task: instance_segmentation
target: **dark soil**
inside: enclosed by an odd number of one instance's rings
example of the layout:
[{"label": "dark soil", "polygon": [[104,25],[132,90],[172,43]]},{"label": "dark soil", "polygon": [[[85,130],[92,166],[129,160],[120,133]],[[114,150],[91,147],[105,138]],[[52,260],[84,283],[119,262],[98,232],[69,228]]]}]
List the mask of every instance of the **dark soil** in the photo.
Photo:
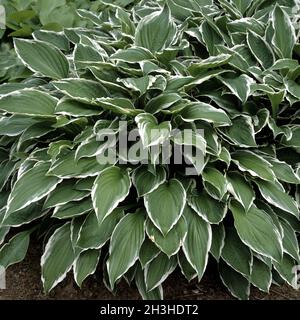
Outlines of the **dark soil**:
[{"label": "dark soil", "polygon": [[[119,284],[116,296],[110,293],[104,285],[102,281],[100,269],[95,275],[89,277],[85,282],[81,290],[76,285],[71,274],[47,296],[43,292],[40,277],[40,260],[41,250],[37,247],[31,246],[25,260],[21,263],[10,267],[7,273],[7,290],[0,290],[0,300],[12,300],[22,299],[39,300],[43,299],[60,300],[69,299],[73,300],[84,299],[90,299],[105,300],[109,299],[132,300],[140,299],[137,289],[133,286],[129,287],[125,281]],[[219,279],[211,275],[216,273],[214,272],[209,273],[209,268],[200,284],[195,281],[188,283],[179,272],[175,273],[168,278],[164,285],[165,299],[171,300],[176,299],[185,300],[189,299],[198,300],[226,300],[233,299],[223,286]],[[251,289],[251,299],[266,300],[300,300],[300,292],[286,286],[281,287],[272,286],[269,296],[255,288]]]}]

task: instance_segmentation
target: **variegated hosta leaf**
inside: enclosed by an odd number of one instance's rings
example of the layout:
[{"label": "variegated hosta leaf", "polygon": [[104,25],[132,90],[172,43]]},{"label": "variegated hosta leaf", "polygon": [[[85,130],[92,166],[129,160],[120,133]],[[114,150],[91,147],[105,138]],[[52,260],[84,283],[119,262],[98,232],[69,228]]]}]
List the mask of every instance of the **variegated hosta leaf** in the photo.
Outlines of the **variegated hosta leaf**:
[{"label": "variegated hosta leaf", "polygon": [[101,83],[95,81],[83,79],[71,78],[70,79],[66,79],[58,81],[53,82],[53,84],[56,88],[69,97],[75,100],[90,103],[97,98],[105,97],[109,97],[109,93]]},{"label": "variegated hosta leaf", "polygon": [[149,50],[154,53],[160,51],[167,48],[171,45],[175,38],[176,32],[176,26],[171,15],[169,7],[166,4],[161,10],[153,13],[145,17],[138,23],[135,36],[135,44],[138,46],[143,47]]},{"label": "variegated hosta leaf", "polygon": [[145,195],[146,194],[150,193],[160,186],[161,184],[165,182],[166,178],[166,172],[164,168],[160,166],[156,167],[155,173],[150,172],[145,166],[141,166],[134,171],[132,176],[132,180],[134,185],[137,190],[138,196],[140,197]]},{"label": "variegated hosta leaf", "polygon": [[227,204],[220,201],[214,199],[206,193],[202,192],[201,194],[197,195],[193,195],[187,199],[190,206],[194,209],[197,214],[203,218],[203,219],[211,224],[218,224],[223,220],[225,216],[227,211]]},{"label": "variegated hosta leaf", "polygon": [[269,292],[269,291],[271,284],[272,279],[271,268],[266,264],[260,260],[254,257],[253,261],[252,270],[250,280],[251,284],[252,284],[257,287],[261,290],[265,292]]},{"label": "variegated hosta leaf", "polygon": [[248,280],[242,275],[238,272],[236,271],[224,262],[219,263],[219,270],[221,279],[224,284],[228,289],[231,294],[237,298],[242,300],[246,300],[249,298],[250,290],[250,285],[249,280]]},{"label": "variegated hosta leaf", "polygon": [[130,63],[135,63],[147,60],[152,60],[154,57],[150,51],[145,48],[141,47],[132,47],[127,49],[121,50],[119,50],[115,53],[110,56],[110,59],[114,60],[118,60]]},{"label": "variegated hosta leaf", "polygon": [[246,102],[249,96],[251,91],[250,90],[251,84],[255,82],[254,81],[253,79],[246,75],[242,74],[242,75],[233,78],[231,77],[219,77],[222,82],[228,87],[231,92],[235,95],[244,103]]},{"label": "variegated hosta leaf", "polygon": [[153,115],[147,113],[143,113],[136,116],[135,120],[137,124],[142,142],[145,148],[159,144],[161,144],[166,141],[169,137],[171,132],[171,123],[166,121],[159,124],[157,120]]},{"label": "variegated hosta leaf", "polygon": [[291,58],[293,49],[296,41],[294,28],[290,20],[288,15],[282,7],[278,5],[276,5],[272,13],[271,21],[274,32],[272,39],[272,44],[278,49],[278,53],[280,56],[280,58]]},{"label": "variegated hosta leaf", "polygon": [[223,197],[227,191],[227,183],[226,179],[222,173],[216,169],[214,168],[205,168],[202,174],[202,175],[204,186],[206,190],[209,194],[210,196],[219,200],[223,198]]},{"label": "variegated hosta leaf", "polygon": [[228,142],[238,146],[241,147],[256,147],[257,145],[255,139],[255,134],[253,125],[250,117],[244,116],[239,116],[241,117],[237,117],[232,120],[232,126],[228,127],[225,127],[220,130],[224,135],[225,138],[229,140]]},{"label": "variegated hosta leaf", "polygon": [[57,159],[54,160],[47,174],[47,175],[65,179],[74,178],[78,179],[81,178],[93,177],[98,175],[100,171],[104,170],[109,165],[101,164],[94,158],[86,158],[80,159],[76,162],[75,155],[75,151],[67,151],[66,153],[58,155]]},{"label": "variegated hosta leaf", "polygon": [[180,182],[176,178],[162,184],[156,189],[150,193],[144,196],[144,201],[147,212],[149,217],[153,223],[160,231],[165,237],[179,220],[182,215],[183,211],[186,201],[186,194],[185,190]]},{"label": "variegated hosta leaf", "polygon": [[145,237],[145,215],[143,211],[138,211],[133,214],[128,214],[123,218],[120,221],[114,230],[111,239],[109,251],[110,255],[107,264],[108,273],[110,282],[110,286],[113,288],[117,280],[127,272],[130,267],[134,265],[139,256],[140,249]]},{"label": "variegated hosta leaf", "polygon": [[214,258],[218,261],[219,261],[225,242],[225,229],[223,223],[219,223],[221,224],[211,226],[212,230],[212,241],[211,245],[210,252]]},{"label": "variegated hosta leaf", "polygon": [[89,193],[85,191],[76,190],[74,181],[66,180],[68,181],[64,181],[56,187],[56,189],[51,192],[47,198],[47,199],[44,204],[44,208],[49,208],[54,207],[60,205],[66,204],[70,201],[79,201],[86,197]]},{"label": "variegated hosta leaf", "polygon": [[262,67],[266,69],[270,68],[273,65],[274,61],[274,55],[268,43],[259,35],[251,31],[248,31],[247,36],[247,42],[250,50]]},{"label": "variegated hosta leaf", "polygon": [[75,259],[75,253],[72,245],[71,236],[71,232],[70,223],[66,223],[55,231],[48,241],[43,255],[41,259],[42,275],[42,279],[45,292],[49,292],[59,283],[64,279],[68,271],[71,270],[73,263]]},{"label": "variegated hosta leaf", "polygon": [[100,250],[94,249],[90,249],[81,253],[77,258],[74,263],[74,276],[75,280],[79,287],[81,287],[83,282],[87,277],[95,272],[99,261],[100,254]]},{"label": "variegated hosta leaf", "polygon": [[256,180],[258,181],[255,181],[263,197],[271,204],[298,217],[299,217],[299,210],[297,204],[294,199],[293,199],[287,194],[283,188],[266,181],[262,181]]},{"label": "variegated hosta leaf", "polygon": [[15,39],[14,43],[16,51],[18,55],[25,65],[35,72],[41,73],[42,75],[55,79],[67,78],[69,71],[69,64],[67,58],[62,54],[60,50],[46,42],[34,40]]},{"label": "variegated hosta leaf", "polygon": [[228,191],[232,194],[234,198],[242,204],[245,210],[248,211],[252,205],[255,198],[255,194],[254,191],[249,182],[247,182],[243,176],[237,172],[229,172],[226,176],[226,178],[228,182]]},{"label": "variegated hosta leaf", "polygon": [[19,262],[23,260],[27,252],[28,246],[29,246],[30,236],[30,231],[24,231],[17,234],[13,237],[5,244],[1,247],[0,252],[0,265],[5,268],[9,267],[9,266]]},{"label": "variegated hosta leaf", "polygon": [[253,250],[258,253],[267,257],[269,257],[277,261],[281,261],[283,250],[282,243],[282,239],[279,231],[268,214],[261,210],[259,210],[254,204],[247,213],[238,202],[232,201],[230,204],[230,210],[232,211],[234,218],[234,224],[239,236],[241,240]]},{"label": "variegated hosta leaf", "polygon": [[142,268],[144,269],[147,264],[151,262],[154,258],[158,256],[160,252],[160,249],[155,245],[153,241],[146,237],[141,247],[139,254],[139,258]]},{"label": "variegated hosta leaf", "polygon": [[92,197],[94,209],[96,213],[99,225],[103,221],[118,205],[122,201],[126,198],[129,193],[131,185],[131,181],[129,176],[129,172],[118,167],[112,166],[102,171],[96,179],[93,188],[92,193]]},{"label": "variegated hosta leaf", "polygon": [[156,228],[149,219],[146,226],[146,231],[150,240],[153,241],[160,250],[170,257],[177,253],[179,250],[187,234],[187,227],[186,222],[184,217],[181,217],[173,228],[169,231],[167,235],[163,236],[160,231]]},{"label": "variegated hosta leaf", "polygon": [[241,171],[245,171],[249,172],[252,176],[261,178],[262,179],[269,181],[274,181],[275,177],[274,173],[272,170],[272,165],[267,161],[260,156],[256,154],[251,151],[245,150],[240,150],[232,154],[232,158],[234,163],[236,163],[236,164]]},{"label": "variegated hosta leaf", "polygon": [[[195,211],[187,206],[186,207],[184,212],[184,216],[187,222],[188,232],[183,244],[183,250],[186,257],[188,261],[191,265],[197,272],[198,277],[199,281],[202,277],[206,268],[208,260],[208,254],[211,246],[212,238],[212,233],[210,224],[197,215]],[[197,250],[194,248],[197,247]]]},{"label": "variegated hosta leaf", "polygon": [[145,282],[147,290],[147,291],[151,291],[160,286],[169,275],[173,272],[176,267],[177,263],[177,260],[175,256],[169,257],[163,253],[161,253],[156,257],[146,266],[145,271]]},{"label": "variegated hosta leaf", "polygon": [[161,285],[157,286],[157,287],[150,291],[147,289],[147,285],[146,284],[143,270],[139,267],[138,268],[136,272],[135,281],[135,282],[140,294],[144,300],[162,300],[163,298],[163,290]]},{"label": "variegated hosta leaf", "polygon": [[252,254],[249,248],[240,239],[236,231],[232,228],[226,228],[226,235],[223,249],[222,250],[221,256],[224,261],[235,270],[240,273],[247,277],[251,276],[253,260]]},{"label": "variegated hosta leaf", "polygon": [[53,116],[55,107],[57,103],[57,99],[53,97],[49,94],[44,92],[33,89],[23,89],[25,90],[15,91],[6,95],[0,96],[0,109],[9,113],[16,114],[31,116],[42,116],[49,117]]},{"label": "variegated hosta leaf", "polygon": [[217,126],[222,126],[231,125],[231,122],[229,118],[225,112],[210,105],[202,102],[196,102],[198,103],[193,103],[188,105],[182,110],[181,115],[184,121],[191,122],[192,122],[196,120],[203,120],[216,125]]},{"label": "variegated hosta leaf", "polygon": [[40,200],[49,194],[59,184],[61,180],[59,178],[46,175],[49,169],[50,164],[46,162],[39,162],[31,169],[24,173],[14,185],[9,198],[6,213],[6,217],[10,214],[18,210],[20,210]]},{"label": "variegated hosta leaf", "polygon": [[97,217],[94,212],[89,213],[85,219],[79,231],[79,235],[77,241],[77,246],[83,249],[100,249],[110,238],[115,227],[121,218],[123,217],[124,213],[122,209],[117,208],[99,225]]}]

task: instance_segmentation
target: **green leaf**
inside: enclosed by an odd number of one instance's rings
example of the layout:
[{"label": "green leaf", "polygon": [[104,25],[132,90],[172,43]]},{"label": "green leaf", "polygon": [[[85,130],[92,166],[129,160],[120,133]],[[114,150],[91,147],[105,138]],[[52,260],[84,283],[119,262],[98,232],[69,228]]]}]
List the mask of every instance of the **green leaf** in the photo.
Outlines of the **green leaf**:
[{"label": "green leaf", "polygon": [[139,130],[139,134],[141,138],[144,147],[146,148],[154,145],[161,144],[169,138],[171,131],[171,125],[169,121],[166,121],[159,124],[156,118],[151,114],[147,113],[143,113],[136,116],[135,120],[137,124]]},{"label": "green leaf", "polygon": [[296,69],[299,65],[298,61],[293,59],[280,59],[276,61],[275,62],[270,69],[271,70],[292,69],[290,70]]},{"label": "green leaf", "polygon": [[150,291],[147,290],[146,281],[145,283],[144,273],[143,271],[139,266],[136,272],[135,279],[135,281],[136,285],[140,294],[144,300],[162,300],[163,298],[163,291],[162,286],[158,286],[154,289]]},{"label": "green leaf", "polygon": [[232,55],[226,54],[221,54],[217,56],[210,56],[209,58],[205,59],[200,62],[191,64],[192,65],[188,67],[188,70],[192,76],[196,77],[198,75],[202,72],[208,69],[215,68],[219,67],[225,64],[230,60],[231,56]]},{"label": "green leaf", "polygon": [[91,64],[95,62],[103,61],[103,58],[100,52],[95,48],[89,45],[86,45],[79,43],[75,45],[74,54],[74,60],[76,68],[77,69],[84,68],[88,65],[86,64]]},{"label": "green leaf", "polygon": [[110,256],[107,262],[107,266],[109,277],[111,287],[113,288],[116,281],[128,271],[130,267],[134,265],[139,256],[139,252],[145,237],[145,216],[143,211],[138,211],[133,214],[128,214],[123,218],[120,221],[114,230],[111,239],[109,251]]},{"label": "green leaf", "polygon": [[139,258],[142,268],[144,269],[146,265],[150,263],[153,259],[159,255],[160,251],[160,249],[154,244],[155,243],[147,238],[146,238],[141,247],[139,254]]},{"label": "green leaf", "polygon": [[[197,271],[198,279],[200,281],[205,271],[207,265],[208,259],[208,254],[211,246],[212,238],[212,233],[211,229],[210,224],[205,221],[190,208],[187,205],[184,212],[184,216],[186,219],[188,228],[188,232],[186,237],[183,243],[183,250],[186,257],[191,266]],[[197,248],[197,250],[194,249]]]},{"label": "green leaf", "polygon": [[237,165],[240,170],[244,172],[245,171],[249,172],[252,176],[261,178],[262,179],[269,181],[274,181],[275,177],[275,176],[272,170],[272,166],[270,163],[260,156],[251,151],[245,150],[240,150],[238,151],[237,151],[232,154],[232,158],[233,162]]},{"label": "green leaf", "polygon": [[187,122],[192,122],[196,120],[203,120],[212,123],[216,126],[224,126],[231,125],[231,122],[229,118],[226,113],[222,109],[218,109],[206,103],[202,102],[197,102],[189,104],[181,111],[181,113],[180,114],[183,120]]},{"label": "green leaf", "polygon": [[225,203],[216,200],[211,197],[207,194],[207,193],[203,192],[197,195],[191,195],[188,199],[188,203],[197,213],[200,216],[206,221],[212,224],[218,224],[223,220],[225,216],[227,211],[227,207]]},{"label": "green leaf", "polygon": [[2,244],[5,240],[6,235],[9,233],[10,229],[10,227],[0,227],[0,245],[2,245]]},{"label": "green leaf", "polygon": [[100,106],[105,110],[107,110],[112,111],[112,112],[117,114],[134,116],[143,112],[143,111],[139,109],[135,109],[133,104],[130,99],[120,98],[97,98],[96,100],[96,104]]},{"label": "green leaf", "polygon": [[82,225],[80,229],[78,238],[77,242],[77,246],[83,249],[100,249],[109,239],[115,227],[122,217],[123,217],[124,213],[122,209],[117,208],[100,224],[98,224],[97,217],[93,211],[87,216]]},{"label": "green leaf", "polygon": [[222,173],[216,169],[211,167],[207,167],[209,168],[205,168],[202,174],[203,183],[206,190],[208,194],[212,197],[218,200],[222,199],[225,194],[227,191],[227,183],[226,179]]},{"label": "green leaf", "polygon": [[288,92],[294,96],[295,98],[300,99],[300,85],[296,82],[292,80],[285,80],[285,86]]},{"label": "green leaf", "polygon": [[[162,184],[156,189],[150,193],[144,196],[144,201],[147,212],[151,220],[164,236],[166,236],[179,220],[183,212],[186,200],[186,194],[185,190],[180,182],[176,179],[172,179]],[[162,212],[164,213],[162,216]]]},{"label": "green leaf", "polygon": [[145,270],[145,280],[147,291],[151,291],[160,286],[174,270],[176,268],[177,264],[177,260],[175,256],[173,256],[170,258],[161,252],[157,257],[152,260],[146,267]]},{"label": "green leaf", "polygon": [[14,39],[14,45],[17,53],[19,57],[26,66],[33,71],[40,73],[45,76],[54,79],[59,79],[67,77],[69,73],[69,64],[67,58],[62,54],[60,50],[46,42],[36,40]]},{"label": "green leaf", "polygon": [[75,189],[79,191],[91,191],[94,183],[95,178],[94,177],[90,177],[90,178],[81,179],[77,179],[77,181],[74,188]]},{"label": "green leaf", "polygon": [[137,190],[138,196],[141,197],[149,193],[150,193],[156,189],[163,183],[166,181],[166,173],[165,169],[161,166],[157,166],[156,169],[155,174],[151,172],[144,166],[140,166],[140,167],[134,170],[132,177],[132,181],[134,185]]},{"label": "green leaf", "polygon": [[284,161],[280,161],[276,159],[270,157],[265,158],[272,164],[272,169],[277,179],[288,183],[294,184],[298,184],[300,183],[300,179],[299,178],[295,173],[292,167],[285,162]]},{"label": "green leaf", "polygon": [[266,181],[260,180],[254,180],[257,185],[261,194],[266,200],[268,202],[276,207],[281,209],[292,214],[293,215],[299,218],[299,212],[296,201],[290,196],[286,193],[284,189],[272,183]]},{"label": "green leaf", "polygon": [[68,181],[64,181],[56,187],[56,189],[51,192],[47,198],[47,199],[44,204],[44,208],[49,208],[54,207],[60,205],[66,204],[71,201],[79,201],[86,197],[89,194],[85,191],[74,190],[74,181],[66,180]]},{"label": "green leaf", "polygon": [[[200,150],[205,154],[207,145],[205,138],[201,132],[198,133],[190,130],[185,130],[181,131],[181,130],[177,132],[174,132],[174,136],[172,138],[174,142],[175,143],[179,145],[191,146]],[[184,150],[185,153],[188,150]]]},{"label": "green leaf", "polygon": [[46,175],[49,168],[50,164],[46,162],[39,162],[31,169],[25,172],[17,181],[14,185],[9,197],[7,207],[6,216],[15,211],[20,210],[28,206],[32,203],[35,203],[43,198],[56,188],[60,181],[57,177],[51,177]]},{"label": "green leaf", "polygon": [[223,262],[219,264],[219,270],[221,279],[223,283],[227,288],[231,294],[237,298],[242,300],[246,300],[249,298],[250,290],[250,284],[248,280],[246,278],[229,266],[224,262]]},{"label": "green leaf", "polygon": [[225,229],[223,223],[221,223],[217,225],[211,225],[212,231],[212,241],[211,245],[210,252],[217,261],[219,261],[225,242]]},{"label": "green leaf", "polygon": [[255,198],[255,194],[254,191],[249,183],[245,180],[243,176],[237,172],[229,172],[226,176],[228,183],[228,190],[239,203],[244,207],[245,211],[248,211],[251,207]]},{"label": "green leaf", "polygon": [[154,57],[150,51],[144,48],[140,47],[134,47],[134,46],[127,49],[122,49],[111,55],[110,58],[112,60],[118,60],[130,63],[135,63],[154,59]]},{"label": "green leaf", "polygon": [[93,205],[91,200],[89,197],[79,202],[69,202],[60,206],[57,206],[54,211],[52,216],[53,218],[62,219],[66,219],[75,217],[80,216],[91,211],[93,209]]},{"label": "green leaf", "polygon": [[69,51],[70,47],[70,44],[68,40],[64,34],[52,31],[46,30],[38,30],[33,33],[33,39],[38,40],[49,43],[53,45],[59,49],[65,51]]},{"label": "green leaf", "polygon": [[0,266],[4,267],[5,269],[12,265],[22,261],[25,257],[28,249],[30,238],[30,231],[24,231],[18,233],[14,236],[5,244],[0,248]]},{"label": "green leaf", "polygon": [[181,272],[184,276],[189,282],[193,279],[197,277],[197,273],[188,261],[183,252],[179,252],[178,255],[178,263],[181,270]]},{"label": "green leaf", "polygon": [[300,126],[293,126],[295,127],[291,128],[292,133],[292,137],[291,135],[290,139],[283,137],[283,144],[289,146],[296,147],[300,147],[300,138],[299,140],[300,134]]},{"label": "green leaf", "polygon": [[280,223],[283,229],[283,247],[284,251],[297,261],[299,261],[300,260],[299,253],[299,246],[295,230],[292,227],[287,221],[281,220]]},{"label": "green leaf", "polygon": [[276,271],[280,274],[281,278],[285,280],[289,285],[294,286],[295,286],[295,267],[296,269],[298,265],[293,258],[286,254],[285,255],[284,253],[283,258],[280,262],[274,262],[274,267]]},{"label": "green leaf", "polygon": [[172,19],[171,14],[169,7],[166,5],[159,11],[153,12],[152,14],[148,15],[141,20],[138,24],[136,29],[135,40],[135,44],[138,46],[143,47],[154,53],[163,50],[167,48],[171,45],[174,40],[176,32],[176,26]]},{"label": "green leaf", "polygon": [[98,175],[100,171],[101,171],[107,167],[107,165],[103,165],[98,163],[98,161],[94,158],[84,158],[77,161],[75,159],[75,151],[71,151],[63,155],[59,155],[57,159],[53,162],[47,174],[50,175],[66,179],[71,178],[85,178],[90,176],[94,176]]},{"label": "green leaf", "polygon": [[97,98],[105,97],[109,97],[110,95],[106,88],[100,83],[92,80],[72,78],[69,78],[64,80],[52,82],[55,87],[56,88],[71,98],[79,101],[89,103],[93,102]]},{"label": "green leaf", "polygon": [[155,80],[155,78],[147,75],[147,76],[142,77],[138,78],[129,78],[119,79],[118,81],[122,83],[124,86],[130,90],[136,91],[139,92],[139,96],[141,96],[145,94],[151,87]]},{"label": "green leaf", "polygon": [[131,181],[129,176],[129,172],[115,166],[112,166],[102,171],[96,179],[93,186],[92,195],[93,205],[98,219],[98,223],[101,224],[104,219],[117,207],[119,203],[125,199],[129,193],[131,185]]},{"label": "green leaf", "polygon": [[266,69],[270,68],[273,65],[274,61],[274,55],[270,47],[266,41],[259,35],[251,31],[247,31],[247,43],[252,53],[263,68]]},{"label": "green leaf", "polygon": [[272,282],[272,276],[270,268],[263,262],[260,260],[254,257],[253,261],[251,277],[250,278],[251,285],[252,284],[261,290],[268,293]]},{"label": "green leaf", "polygon": [[74,277],[77,284],[80,288],[81,288],[83,281],[90,275],[95,273],[99,261],[100,255],[100,250],[91,249],[81,253],[77,258],[74,263]]},{"label": "green leaf", "polygon": [[145,112],[154,114],[162,110],[168,109],[170,107],[180,100],[182,98],[176,93],[164,93],[160,95],[157,95],[159,96],[153,98],[146,104],[145,108]]},{"label": "green leaf", "polygon": [[147,234],[151,241],[153,241],[160,250],[165,253],[169,258],[178,252],[186,236],[187,232],[187,227],[186,222],[184,217],[181,217],[179,220],[169,233],[164,237],[161,233],[154,225],[149,219],[146,225],[146,230]]},{"label": "green leaf", "polygon": [[71,237],[71,232],[70,223],[66,223],[55,231],[48,241],[46,245],[44,253],[41,259],[42,275],[42,280],[45,292],[48,293],[59,283],[65,278],[67,273],[71,270],[73,263],[75,259],[75,255],[72,244]]},{"label": "green leaf", "polygon": [[58,100],[55,98],[44,92],[33,89],[24,89],[19,91],[15,91],[11,93],[6,95],[0,96],[0,109],[10,113],[32,116],[53,116],[56,105]]},{"label": "green leaf", "polygon": [[6,226],[17,227],[22,225],[27,224],[47,214],[47,211],[43,211],[42,207],[34,203],[21,210],[15,211],[10,213],[5,216],[2,222],[2,224]]},{"label": "green leaf", "polygon": [[61,100],[60,100],[57,105],[55,110],[55,114],[59,114],[64,115],[78,117],[91,116],[100,115],[103,111],[82,102],[66,98],[65,98]]},{"label": "green leaf", "polygon": [[252,254],[250,250],[240,239],[234,228],[227,228],[226,231],[225,243],[222,252],[221,256],[224,261],[231,267],[236,271],[242,274],[247,277],[251,276],[251,272],[253,260]]},{"label": "green leaf", "polygon": [[239,203],[235,201],[231,201],[230,206],[230,210],[232,211],[234,219],[234,225],[236,229],[241,240],[254,251],[264,256],[272,258],[276,261],[280,261],[282,257],[283,248],[282,247],[282,241],[281,236],[279,231],[268,214],[253,205],[247,213]]},{"label": "green leaf", "polygon": [[13,115],[9,117],[4,117],[0,118],[0,135],[13,136],[17,136],[21,134],[28,128],[37,122],[38,120],[34,119],[30,117],[25,117],[22,115]]},{"label": "green leaf", "polygon": [[229,89],[232,93],[240,99],[242,103],[246,102],[251,92],[251,86],[254,82],[254,80],[248,76],[244,74],[241,75],[234,78],[230,77],[226,78],[219,76],[219,78]]},{"label": "green leaf", "polygon": [[251,117],[243,115],[241,116],[235,117],[232,121],[232,126],[228,127],[221,128],[220,130],[223,135],[230,140],[229,141],[229,142],[240,147],[256,147],[255,135],[254,128],[252,122]]},{"label": "green leaf", "polygon": [[272,44],[278,49],[278,53],[281,58],[292,58],[292,53],[294,46],[296,42],[295,31],[290,19],[287,13],[278,5],[276,5],[272,13],[271,19],[272,25],[274,32],[272,39]]}]

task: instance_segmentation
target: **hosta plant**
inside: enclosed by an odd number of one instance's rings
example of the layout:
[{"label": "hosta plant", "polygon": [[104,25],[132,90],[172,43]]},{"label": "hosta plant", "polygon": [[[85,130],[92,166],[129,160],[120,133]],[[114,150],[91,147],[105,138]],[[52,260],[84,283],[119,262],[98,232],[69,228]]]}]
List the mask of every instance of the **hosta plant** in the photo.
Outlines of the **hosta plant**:
[{"label": "hosta plant", "polygon": [[[296,286],[295,275],[299,261],[299,176],[300,126],[299,116],[300,84],[300,50],[297,17],[297,3],[291,0],[274,1],[200,0],[136,1],[101,1],[103,6],[100,14],[79,9],[78,14],[92,23],[94,28],[69,28],[58,34],[42,31],[32,39],[14,39],[14,47],[18,58],[28,70],[28,77],[22,81],[0,85],[0,222],[0,264],[6,268],[24,258],[31,238],[39,239],[45,246],[41,260],[41,273],[45,292],[49,292],[72,270],[76,283],[81,286],[86,277],[96,272],[103,272],[103,279],[108,289],[114,292],[122,279],[135,283],[143,299],[163,299],[163,281],[173,272],[179,269],[188,281],[202,278],[209,260],[217,264],[221,280],[235,298],[248,299],[252,285],[267,293],[272,283]],[[184,161],[180,164],[175,161],[178,147],[182,147]],[[134,144],[123,131],[139,134]],[[181,139],[186,131],[191,139]]]}]

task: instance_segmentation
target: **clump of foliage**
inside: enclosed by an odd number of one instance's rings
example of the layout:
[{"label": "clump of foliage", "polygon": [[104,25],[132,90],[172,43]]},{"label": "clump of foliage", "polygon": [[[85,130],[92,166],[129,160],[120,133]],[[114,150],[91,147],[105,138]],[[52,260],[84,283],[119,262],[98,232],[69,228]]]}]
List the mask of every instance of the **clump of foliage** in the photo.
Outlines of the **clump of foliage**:
[{"label": "clump of foliage", "polygon": [[[177,267],[188,281],[196,278],[200,281],[210,260],[217,263],[221,280],[235,297],[247,300],[252,285],[268,293],[271,283],[294,285],[293,267],[299,264],[299,179],[300,123],[299,119],[300,75],[299,24],[295,23],[295,2],[291,0],[273,1],[202,0],[134,1],[102,1],[101,14],[79,9],[79,15],[94,24],[93,28],[69,28],[58,34],[46,31],[36,33],[33,40],[15,39],[14,44],[17,55],[30,72],[26,80],[0,85],[0,222],[0,264],[7,267],[24,259],[31,235],[45,241],[44,253],[41,259],[42,279],[45,291],[49,292],[72,270],[79,287],[87,276],[94,273],[100,262],[103,266],[103,278],[108,289],[114,291],[122,278],[135,283],[144,299],[163,299],[162,283]],[[130,128],[136,128],[146,149],[165,140],[169,136],[160,136],[149,142],[149,128],[179,129],[193,129],[195,140],[201,140],[205,156],[204,167],[196,166],[197,176],[186,176],[184,165],[99,164],[96,156],[108,146],[96,140],[99,128],[111,129],[118,144],[119,132],[116,123],[120,120],[127,121]],[[7,241],[8,230],[13,230],[15,235]],[[190,162],[196,165],[193,155],[188,155]],[[196,130],[203,129],[204,137]]]},{"label": "clump of foliage", "polygon": [[16,37],[23,37],[30,36],[32,32],[41,29],[56,31],[62,31],[63,28],[78,27],[86,27],[87,25],[86,21],[82,20],[76,12],[77,9],[85,9],[93,11],[97,11],[100,5],[100,1],[90,0],[41,0],[0,0],[0,5],[4,6],[6,10],[6,26],[11,31],[8,35]]}]

